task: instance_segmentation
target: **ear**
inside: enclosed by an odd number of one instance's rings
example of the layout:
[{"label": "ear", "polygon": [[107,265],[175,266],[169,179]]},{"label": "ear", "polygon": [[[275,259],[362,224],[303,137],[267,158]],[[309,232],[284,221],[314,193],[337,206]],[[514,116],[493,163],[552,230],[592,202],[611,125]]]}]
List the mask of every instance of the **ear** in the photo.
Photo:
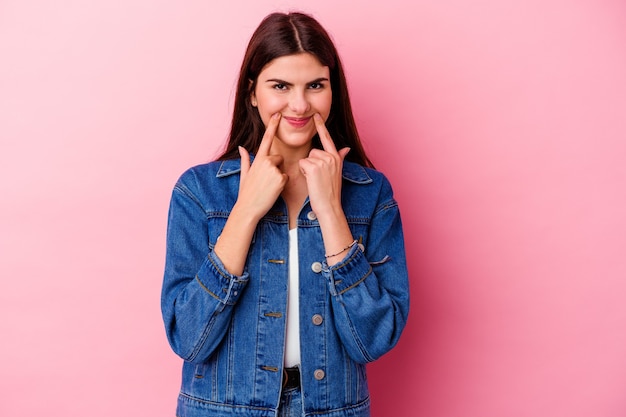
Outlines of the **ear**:
[{"label": "ear", "polygon": [[249,80],[249,89],[252,90],[250,94],[250,100],[251,104],[253,107],[257,107],[257,102],[255,92],[253,88],[252,89],[253,80]]}]

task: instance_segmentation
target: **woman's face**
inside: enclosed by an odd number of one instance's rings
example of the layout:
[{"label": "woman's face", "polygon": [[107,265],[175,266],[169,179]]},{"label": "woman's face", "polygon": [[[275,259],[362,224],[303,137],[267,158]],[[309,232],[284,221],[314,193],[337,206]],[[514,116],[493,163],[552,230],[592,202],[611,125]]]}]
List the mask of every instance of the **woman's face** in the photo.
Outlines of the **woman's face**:
[{"label": "woman's face", "polygon": [[271,116],[278,112],[282,115],[275,138],[279,143],[274,142],[275,145],[283,145],[289,148],[310,148],[312,138],[316,132],[313,115],[318,112],[325,121],[329,117],[332,99],[329,68],[322,65],[314,55],[306,53],[283,56],[271,61],[263,68],[257,79],[256,87],[251,96],[251,102],[258,110],[262,120],[266,127]]}]

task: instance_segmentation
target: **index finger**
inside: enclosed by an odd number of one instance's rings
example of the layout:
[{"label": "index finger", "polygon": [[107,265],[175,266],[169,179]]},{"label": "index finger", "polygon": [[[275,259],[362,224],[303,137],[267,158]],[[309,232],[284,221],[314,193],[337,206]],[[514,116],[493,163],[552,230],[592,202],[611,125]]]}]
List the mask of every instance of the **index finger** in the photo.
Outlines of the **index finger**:
[{"label": "index finger", "polygon": [[276,113],[270,117],[266,130],[259,146],[257,153],[257,155],[265,156],[269,155],[269,152],[278,126],[281,115],[280,113]]},{"label": "index finger", "polygon": [[338,152],[333,141],[326,127],[323,119],[319,113],[314,114],[314,120],[315,124],[323,149],[327,152],[335,154]]}]

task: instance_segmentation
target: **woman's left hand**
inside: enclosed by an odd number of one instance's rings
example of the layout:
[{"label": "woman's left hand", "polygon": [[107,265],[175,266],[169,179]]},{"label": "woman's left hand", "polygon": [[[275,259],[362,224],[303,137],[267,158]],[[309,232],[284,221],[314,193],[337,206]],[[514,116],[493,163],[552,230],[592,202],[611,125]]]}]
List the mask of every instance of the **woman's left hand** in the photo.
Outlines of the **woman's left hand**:
[{"label": "woman's left hand", "polygon": [[326,262],[332,266],[341,260],[353,239],[341,203],[342,177],[342,170],[344,159],[350,149],[346,147],[338,152],[322,118],[319,114],[314,114],[314,121],[323,149],[312,149],[308,157],[299,161],[301,171],[305,177],[311,207],[316,216],[320,226],[326,254]]},{"label": "woman's left hand", "polygon": [[312,210],[319,216],[322,215],[342,212],[341,203],[342,169],[344,159],[350,149],[346,147],[338,151],[337,150],[321,116],[316,113],[313,118],[319,135],[323,150],[313,148],[307,157],[299,161],[300,170],[305,177],[311,206]]}]

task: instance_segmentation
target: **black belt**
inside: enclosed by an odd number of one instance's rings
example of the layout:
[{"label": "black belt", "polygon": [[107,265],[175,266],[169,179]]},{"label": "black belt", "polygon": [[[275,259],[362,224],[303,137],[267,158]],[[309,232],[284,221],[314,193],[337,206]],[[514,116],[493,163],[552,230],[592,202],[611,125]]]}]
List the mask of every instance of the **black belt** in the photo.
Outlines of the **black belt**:
[{"label": "black belt", "polygon": [[283,373],[283,378],[282,385],[283,389],[291,389],[300,387],[300,372],[298,367],[294,367],[290,368],[284,368]]}]

